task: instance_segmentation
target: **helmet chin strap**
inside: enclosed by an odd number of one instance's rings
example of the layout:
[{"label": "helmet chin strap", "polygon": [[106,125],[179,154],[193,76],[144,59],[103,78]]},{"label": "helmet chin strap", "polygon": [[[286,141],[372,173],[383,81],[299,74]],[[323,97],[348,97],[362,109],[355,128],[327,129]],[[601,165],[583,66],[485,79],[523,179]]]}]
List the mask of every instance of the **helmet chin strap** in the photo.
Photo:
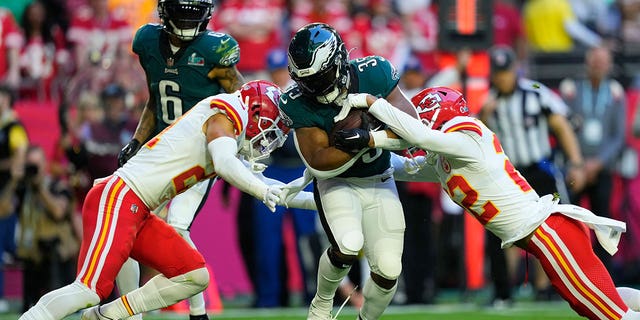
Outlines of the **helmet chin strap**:
[{"label": "helmet chin strap", "polygon": [[346,98],[346,97],[348,93],[348,89],[350,82],[350,77],[348,73],[346,77],[347,77],[346,82],[344,86],[345,90],[341,90],[339,86],[338,85],[334,85],[334,89],[330,92],[324,95],[316,97],[317,101],[323,104],[329,104],[342,99]]},{"label": "helmet chin strap", "polygon": [[177,28],[173,22],[169,21],[170,24],[172,28],[172,33],[177,36],[180,40],[186,41],[190,41],[194,39],[197,36],[200,23],[196,28],[186,29],[181,29]]}]

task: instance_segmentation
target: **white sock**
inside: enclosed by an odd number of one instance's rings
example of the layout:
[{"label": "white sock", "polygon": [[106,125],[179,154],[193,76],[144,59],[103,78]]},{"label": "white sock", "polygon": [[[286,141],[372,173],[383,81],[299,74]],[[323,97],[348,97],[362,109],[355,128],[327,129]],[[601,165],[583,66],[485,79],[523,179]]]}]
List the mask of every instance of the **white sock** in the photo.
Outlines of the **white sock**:
[{"label": "white sock", "polygon": [[348,274],[350,268],[346,268],[344,269],[338,268],[331,263],[326,250],[325,250],[319,260],[317,283],[317,292],[313,300],[322,303],[328,303],[333,304],[333,300],[336,291],[344,277]]},{"label": "white sock", "polygon": [[122,266],[116,278],[116,284],[121,296],[124,295],[135,290],[139,288],[140,278],[140,270],[139,263],[135,260],[129,257]]},{"label": "white sock", "polygon": [[640,311],[640,290],[635,289],[626,287],[617,287],[616,289],[623,301],[629,308],[635,311]]},{"label": "white sock", "polygon": [[[206,314],[206,310],[205,301],[203,293],[199,293],[194,295],[188,299],[190,312],[190,315],[202,315]],[[179,228],[180,227],[173,226],[176,231],[180,234],[182,238],[186,240],[190,245],[192,247],[197,250],[195,244],[190,237],[190,231]]]},{"label": "white sock", "polygon": [[30,309],[19,318],[21,320],[53,320],[62,319],[68,315],[72,314],[81,309],[96,305],[100,302],[99,296],[84,285],[77,281],[73,283],[50,292],[41,297],[35,306]]},{"label": "white sock", "polygon": [[364,302],[360,312],[361,317],[365,320],[374,320],[380,318],[386,308],[390,303],[397,289],[397,283],[390,289],[385,289],[379,286],[369,277],[366,282],[363,291]]},{"label": "white sock", "polygon": [[206,312],[204,294],[201,292],[194,295],[188,299],[190,311],[190,315],[202,315],[206,314]]},{"label": "white sock", "polygon": [[[208,271],[203,267],[169,279],[162,275],[155,276],[141,287],[118,299],[101,307],[102,314],[108,317],[118,319],[129,317],[131,315],[163,308],[174,304],[204,290],[208,286],[209,276]],[[129,305],[125,307],[125,299]]]},{"label": "white sock", "polygon": [[[121,295],[124,295],[135,290],[139,288],[140,276],[140,269],[139,264],[135,259],[129,258],[123,265],[116,278],[116,285]],[[142,320],[142,314],[138,314],[124,319],[125,320]]]}]

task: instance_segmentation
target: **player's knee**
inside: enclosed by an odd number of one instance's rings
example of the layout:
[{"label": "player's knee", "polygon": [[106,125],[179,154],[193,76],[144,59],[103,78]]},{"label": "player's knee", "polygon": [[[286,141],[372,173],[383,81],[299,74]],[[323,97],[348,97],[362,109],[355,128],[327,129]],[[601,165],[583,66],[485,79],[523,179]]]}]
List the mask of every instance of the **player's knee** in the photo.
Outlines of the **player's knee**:
[{"label": "player's knee", "polygon": [[348,268],[357,260],[357,255],[349,255],[342,253],[339,249],[334,247],[330,247],[327,251],[327,254],[332,265],[336,266],[335,267],[343,269]]},{"label": "player's knee", "polygon": [[204,267],[202,268],[196,269],[185,274],[186,279],[190,282],[197,287],[202,288],[203,291],[208,285],[209,283],[209,275],[208,270]]},{"label": "player's knee", "polygon": [[345,254],[350,255],[357,255],[362,248],[364,243],[364,237],[362,232],[356,231],[350,231],[345,234],[340,240],[341,247],[341,251]]},{"label": "player's knee", "polygon": [[379,258],[377,265],[378,272],[380,276],[386,279],[394,280],[398,278],[402,270],[402,265],[400,256],[389,254],[382,253]]},{"label": "player's knee", "polygon": [[386,278],[386,277],[373,272],[370,273],[371,279],[374,282],[380,287],[384,289],[389,290],[393,288],[397,282],[397,277],[393,279]]}]

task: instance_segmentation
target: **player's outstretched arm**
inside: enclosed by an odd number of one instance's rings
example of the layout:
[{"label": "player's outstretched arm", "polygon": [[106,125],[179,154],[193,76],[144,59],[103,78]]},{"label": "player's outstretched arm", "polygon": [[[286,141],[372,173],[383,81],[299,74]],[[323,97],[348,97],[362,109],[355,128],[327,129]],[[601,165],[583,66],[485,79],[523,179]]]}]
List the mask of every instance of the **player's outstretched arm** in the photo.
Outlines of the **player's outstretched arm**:
[{"label": "player's outstretched arm", "polygon": [[206,132],[208,148],[212,158],[215,171],[221,178],[243,191],[259,199],[274,213],[277,204],[280,200],[279,195],[282,191],[280,186],[269,186],[253,174],[243,163],[237,156],[238,150],[233,124],[225,114],[220,113],[210,117],[206,124]]}]

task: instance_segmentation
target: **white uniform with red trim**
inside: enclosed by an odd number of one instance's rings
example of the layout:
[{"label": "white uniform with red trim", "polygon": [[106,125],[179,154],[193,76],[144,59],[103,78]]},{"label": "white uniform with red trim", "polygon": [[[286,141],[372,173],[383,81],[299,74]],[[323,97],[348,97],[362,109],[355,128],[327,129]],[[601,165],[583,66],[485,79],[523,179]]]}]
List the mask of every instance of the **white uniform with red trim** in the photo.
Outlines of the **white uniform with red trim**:
[{"label": "white uniform with red trim", "polygon": [[[432,140],[428,144],[432,152],[443,154],[436,157],[435,169],[439,180],[454,201],[469,210],[490,231],[498,236],[506,246],[534,231],[551,213],[534,209],[539,196],[515,169],[503,151],[497,138],[485,125],[475,118],[459,116],[447,122],[440,131],[430,131]],[[456,153],[447,153],[454,146]]]},{"label": "white uniform with red trim", "polygon": [[[236,94],[220,94],[202,100],[177,121],[144,145],[135,156],[122,167],[117,170],[114,174],[122,178],[150,209],[154,209],[201,180],[215,176],[212,159],[207,147],[207,140],[202,127],[210,117],[218,113],[225,113],[234,123],[239,147],[244,138],[248,117],[247,109]],[[171,136],[163,134],[171,127]],[[168,183],[158,183],[166,180]]]},{"label": "white uniform with red trim", "polygon": [[[625,231],[625,223],[597,216],[588,210],[574,205],[560,205],[549,195],[540,198],[515,169],[505,154],[495,134],[475,118],[459,116],[447,121],[440,131],[427,128],[424,124],[395,109],[385,101],[374,103],[369,109],[370,113],[388,125],[391,130],[411,144],[432,152],[425,167],[416,174],[415,181],[439,181],[454,201],[469,211],[490,231],[501,238],[505,247],[532,234],[528,243],[518,243],[522,248],[539,259],[554,288],[570,305],[577,313],[590,319],[624,320],[631,319],[640,319],[640,314],[629,310],[620,297],[609,274],[592,250],[587,226],[594,229],[601,244],[612,254],[616,251],[621,232]],[[384,139],[378,140],[374,139],[377,147],[383,147]]]}]

